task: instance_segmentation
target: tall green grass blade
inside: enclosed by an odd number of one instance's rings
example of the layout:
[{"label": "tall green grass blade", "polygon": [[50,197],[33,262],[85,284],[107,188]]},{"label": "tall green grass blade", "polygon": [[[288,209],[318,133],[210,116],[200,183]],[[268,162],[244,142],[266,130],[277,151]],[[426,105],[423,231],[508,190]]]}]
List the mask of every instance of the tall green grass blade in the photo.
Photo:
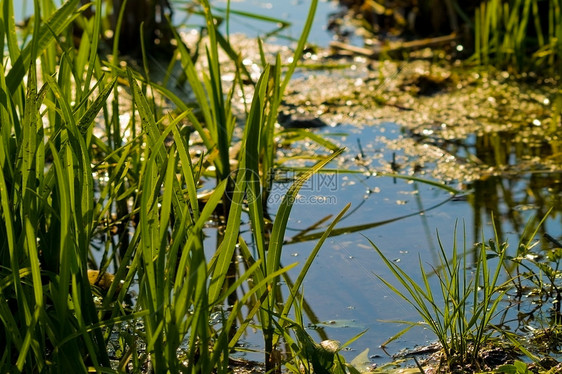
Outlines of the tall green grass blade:
[{"label": "tall green grass blade", "polygon": [[288,129],[283,131],[282,130],[282,134],[291,137],[291,139],[296,141],[298,140],[307,139],[312,141],[316,143],[329,150],[334,151],[339,148],[336,144],[332,142],[318,134],[314,133],[309,130],[301,129]]},{"label": "tall green grass blade", "polygon": [[[194,176],[193,167],[189,153],[187,143],[175,125],[172,130],[173,132],[178,154],[180,158],[183,175],[185,179],[190,206],[193,213],[193,219],[198,221],[199,215],[199,206],[197,198],[197,183]],[[187,116],[190,112],[190,111],[184,112]],[[177,118],[178,120],[184,117],[182,116]]]},{"label": "tall green grass blade", "polygon": [[159,240],[158,227],[156,223],[158,219],[157,197],[159,188],[159,182],[158,169],[156,165],[157,149],[150,157],[147,161],[142,182],[143,190],[141,196],[141,206],[139,228],[142,233],[140,250],[142,260],[139,269],[140,281],[141,287],[139,291],[139,304],[144,308],[148,309],[150,313],[148,317],[144,319],[147,337],[147,350],[151,354],[156,365],[165,362],[162,355],[163,344],[161,311],[158,301],[157,286],[157,273],[155,262],[158,258]]},{"label": "tall green grass blade", "polygon": [[[158,142],[159,134],[158,127],[155,120],[154,115],[146,98],[142,91],[134,79],[131,70],[127,70],[128,82],[133,89],[135,102],[140,115],[143,127],[148,135],[149,143],[152,147],[159,150],[156,159],[156,164],[160,167],[164,164],[166,157],[165,151]],[[183,215],[181,210],[185,209],[185,202],[179,186],[178,181],[174,179],[173,188],[175,192],[173,195],[174,208],[179,216]],[[192,114],[188,110],[185,115],[189,116]]]},{"label": "tall green grass blade", "polygon": [[[178,49],[185,74],[193,92],[207,128],[210,132],[210,136],[196,116],[190,115],[190,120],[200,135],[206,147],[209,151],[220,147],[218,144],[218,134],[223,132],[217,129],[217,120],[212,108],[222,111],[224,110],[224,105],[218,107],[210,102],[205,87],[201,82],[196,68],[189,52],[183,43],[178,43]],[[157,86],[158,90],[162,92],[174,102],[181,110],[186,110],[187,108],[184,102],[169,90],[164,87]],[[215,162],[216,169],[218,170],[218,175],[224,175],[224,158],[218,158]],[[177,40],[182,40],[173,28],[172,31]],[[209,57],[209,61],[217,63],[219,62]],[[222,89],[219,82],[219,88],[222,96]]]},{"label": "tall green grass blade", "polygon": [[77,10],[80,0],[68,0],[54,13],[51,16],[38,32],[38,39],[34,38],[34,42],[26,47],[12,64],[12,68],[8,73],[6,80],[10,94],[14,94],[17,88],[21,83],[30,62],[38,56],[55,40],[55,36],[58,35],[66,29],[82,10],[89,6],[87,5]]},{"label": "tall green grass blade", "polygon": [[216,37],[218,42],[221,47],[227,54],[231,60],[235,63],[236,67],[237,74],[243,74],[248,81],[252,83],[252,77],[246,66],[242,63],[242,59],[239,53],[236,52],[229,41],[223,37],[221,33],[216,30]]},{"label": "tall green grass blade", "polygon": [[[10,57],[11,61],[16,61],[20,56],[20,49],[18,45],[16,29],[14,12],[13,1],[4,0],[2,3],[2,7],[3,15],[2,19],[3,25],[2,32],[6,37],[8,50]],[[4,47],[4,37],[2,37],[2,47]],[[4,48],[1,49],[4,51]]]},{"label": "tall green grass blade", "polygon": [[[22,125],[22,142],[19,157],[21,164],[17,165],[16,169],[21,171],[21,202],[20,211],[23,234],[23,251],[18,255],[15,251],[11,253],[11,263],[14,274],[14,282],[16,286],[18,302],[23,308],[26,328],[16,365],[19,371],[23,370],[30,349],[37,350],[42,349],[34,342],[35,330],[44,302],[40,267],[39,262],[39,253],[36,240],[35,223],[30,221],[36,219],[32,214],[37,210],[32,192],[36,189],[36,167],[35,156],[38,142],[37,135],[37,128],[40,122],[38,114],[41,99],[37,92],[37,78],[35,64],[31,63],[29,74],[29,79],[26,96],[24,117]],[[18,278],[20,262],[30,267],[32,280],[31,285],[33,293],[33,302],[24,295],[24,290]],[[40,358],[37,362],[37,367],[42,368],[46,364]],[[36,358],[38,352],[34,352]],[[32,43],[33,48],[36,43]]]},{"label": "tall green grass blade", "polygon": [[118,13],[116,25],[114,32],[114,36],[112,48],[112,55],[113,57],[112,62],[114,66],[118,66],[119,48],[118,50],[122,26],[125,12],[127,8],[127,4],[128,0],[123,0],[121,3],[121,7]]},{"label": "tall green grass blade", "polygon": [[[344,216],[351,206],[352,205],[348,203],[332,221],[309,255],[294,283],[289,291],[289,295],[285,301],[283,309],[280,314],[281,320],[281,326],[285,328],[283,319],[288,316],[290,311],[302,285],[305,277],[324,242],[330,235],[335,226]],[[273,345],[277,344],[278,334],[273,341]]]},{"label": "tall green grass blade", "polygon": [[292,61],[289,65],[284,79],[281,84],[280,91],[281,93],[280,98],[285,90],[300,59],[304,50],[304,48],[311,30],[315,15],[317,6],[318,4],[318,0],[312,0],[310,4],[309,11],[298,42],[293,56]]},{"label": "tall green grass blade", "polygon": [[114,78],[110,83],[105,86],[92,104],[88,108],[78,121],[77,126],[81,134],[85,134],[88,130],[94,123],[95,118],[99,113],[101,109],[105,106],[108,98],[114,88],[118,78]]},{"label": "tall green grass blade", "polygon": [[252,103],[244,131],[244,141],[242,147],[244,150],[243,158],[241,166],[246,169],[247,198],[248,202],[250,219],[252,225],[259,258],[264,260],[263,268],[266,275],[266,250],[265,227],[263,207],[261,197],[262,192],[260,182],[260,141],[262,138],[262,127],[265,108],[264,105],[267,86],[269,78],[269,68],[266,67],[257,84]]},{"label": "tall green grass blade", "polygon": [[229,173],[229,155],[228,153],[231,136],[229,129],[229,124],[232,117],[225,111],[226,105],[224,100],[219,60],[217,35],[214,20],[208,0],[202,0],[201,4],[204,10],[209,38],[209,45],[206,49],[209,68],[209,77],[204,77],[210,99],[211,106],[214,116],[214,123],[207,123],[216,140],[220,162],[217,166],[218,179],[222,180],[226,179]]},{"label": "tall green grass blade", "polygon": [[[231,14],[232,14],[248,18],[255,20],[271,23],[278,25],[288,26],[292,24],[286,20],[280,18],[270,17],[251,12],[244,11],[231,9],[225,9],[217,7],[213,7],[214,10],[220,13],[227,14],[227,10]],[[228,15],[224,18],[228,19]]]},{"label": "tall green grass blade", "polygon": [[267,273],[271,272],[279,267],[282,248],[284,240],[284,233],[293,204],[296,200],[296,196],[300,189],[309,178],[334,159],[343,153],[344,149],[343,148],[334,152],[323,160],[317,163],[301,175],[298,178],[289,189],[283,198],[279,207],[272,229],[270,242],[267,255]]},{"label": "tall green grass blade", "polygon": [[[75,118],[69,105],[64,98],[59,86],[52,77],[46,75],[45,79],[60,105],[62,112],[69,142],[79,163],[81,173],[75,177],[80,181],[77,187],[76,195],[71,196],[79,196],[80,200],[72,206],[73,210],[77,213],[74,217],[76,221],[76,228],[79,228],[77,239],[81,248],[85,249],[89,247],[90,234],[92,233],[93,193],[93,184],[90,157],[82,135],[77,127]],[[85,265],[87,260],[85,250],[80,256],[81,263]],[[71,186],[74,190],[74,182]],[[73,198],[71,202],[76,202]]]},{"label": "tall green grass blade", "polygon": [[97,36],[101,34],[102,14],[102,0],[95,0],[94,6],[96,11],[94,12],[92,28],[91,30],[86,30],[86,32],[91,31],[90,40],[91,40],[90,53],[88,64],[88,68],[86,73],[86,77],[84,81],[84,87],[90,87],[91,80],[94,74],[94,70],[98,61],[96,61],[99,57],[98,51],[98,47],[100,38]]},{"label": "tall green grass blade", "polygon": [[230,207],[228,214],[226,226],[223,239],[218,248],[216,253],[210,261],[210,267],[214,269],[212,279],[209,288],[209,300],[212,305],[218,300],[230,265],[232,260],[235,248],[238,240],[243,202],[246,186],[246,169],[239,169],[231,196]]},{"label": "tall green grass blade", "polygon": [[293,304],[294,298],[298,291],[301,287],[308,271],[312,265],[315,258],[325,241],[330,235],[335,226],[344,216],[351,206],[349,202],[340,212],[334,219],[330,224],[309,255],[291,289],[290,293],[285,302],[283,310],[281,313],[282,316],[288,316],[290,310]]},{"label": "tall green grass blade", "polygon": [[[309,178],[339,155],[343,153],[343,148],[334,152],[323,160],[318,162],[307,171],[300,175],[283,197],[272,227],[268,249],[266,257],[265,274],[270,274],[277,270],[280,266],[280,262],[284,240],[284,235],[291,210],[300,189]],[[277,277],[268,287],[269,292],[266,306],[261,315],[262,330],[264,331],[266,359],[266,369],[271,369],[278,364],[271,360],[271,355],[274,347],[273,320],[273,313],[278,295]]]},{"label": "tall green grass blade", "polygon": [[[68,143],[64,141],[62,151],[62,160],[68,166],[65,170],[68,180],[69,196],[77,198],[68,199],[70,203],[68,209],[73,212],[71,226],[75,228],[75,237],[64,245],[76,242],[76,247],[61,247],[60,259],[66,264],[71,264],[70,271],[67,276],[71,277],[75,294],[74,309],[79,326],[84,333],[84,340],[91,355],[97,357],[103,365],[108,365],[109,361],[101,332],[97,329],[94,334],[93,340],[85,333],[87,324],[98,322],[93,301],[90,297],[82,297],[78,295],[90,295],[91,291],[87,279],[87,254],[93,229],[94,196],[91,163],[84,139],[76,124],[76,119],[59,86],[51,76],[44,76],[46,82],[59,103],[64,121],[65,130],[63,139],[68,139]],[[72,166],[74,158],[77,162],[76,175]],[[65,292],[61,292],[61,297],[65,298]],[[76,289],[81,289],[80,293]]]}]

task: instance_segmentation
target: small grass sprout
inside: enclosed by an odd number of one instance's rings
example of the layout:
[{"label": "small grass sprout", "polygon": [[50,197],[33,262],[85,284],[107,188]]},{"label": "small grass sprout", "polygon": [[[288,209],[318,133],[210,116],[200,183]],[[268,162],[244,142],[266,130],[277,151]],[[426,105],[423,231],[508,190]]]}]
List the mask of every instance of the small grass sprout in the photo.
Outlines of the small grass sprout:
[{"label": "small grass sprout", "polygon": [[[427,270],[420,258],[419,265],[421,283],[403,270],[395,263],[388,259],[376,245],[369,241],[398,282],[398,287],[377,275],[380,280],[396,294],[413,307],[422,319],[423,323],[412,323],[389,341],[393,340],[412,328],[421,325],[426,327],[435,334],[442,350],[442,357],[440,365],[450,369],[458,367],[480,369],[479,353],[493,333],[493,322],[498,305],[505,293],[498,283],[505,255],[505,247],[498,253],[497,264],[490,270],[487,247],[483,244],[475,248],[476,254],[472,263],[465,242],[463,251],[458,249],[455,233],[454,245],[449,256],[439,239],[439,263]],[[436,278],[436,286],[430,279],[431,275]]]}]

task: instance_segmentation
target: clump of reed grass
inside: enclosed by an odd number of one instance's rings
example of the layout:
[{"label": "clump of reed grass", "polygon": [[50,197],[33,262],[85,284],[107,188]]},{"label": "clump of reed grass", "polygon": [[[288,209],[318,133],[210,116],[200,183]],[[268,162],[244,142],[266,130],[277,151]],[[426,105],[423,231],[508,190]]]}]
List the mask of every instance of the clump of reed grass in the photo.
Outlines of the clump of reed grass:
[{"label": "clump of reed grass", "polygon": [[535,0],[520,0],[514,1],[492,0],[481,2],[475,13],[474,30],[475,53],[474,58],[480,64],[508,67],[515,67],[519,70],[533,70],[539,67],[544,67],[555,73],[560,73],[558,67],[562,54],[562,16],[560,3],[556,0],[543,1]]},{"label": "clump of reed grass", "polygon": [[[424,326],[434,333],[442,349],[440,367],[451,369],[459,367],[477,370],[482,369],[479,355],[480,351],[494,334],[493,321],[496,316],[498,306],[505,293],[499,281],[506,253],[506,246],[497,246],[498,251],[493,254],[497,256],[497,264],[490,268],[488,256],[489,252],[486,245],[482,244],[475,248],[476,253],[472,261],[465,241],[463,249],[459,250],[455,235],[453,247],[449,255],[439,239],[439,264],[427,270],[420,259],[419,266],[421,282],[401,269],[398,264],[389,260],[373,242],[371,244],[399,283],[395,286],[386,279],[377,276],[391,290],[414,308],[424,323],[409,323],[407,327],[388,341],[394,340],[415,326]],[[432,285],[431,276],[436,277],[437,285]],[[500,239],[496,236],[496,243]]]},{"label": "clump of reed grass", "polygon": [[[257,319],[264,334],[267,368],[277,368],[281,363],[270,358],[280,337],[293,328],[283,320],[294,306],[293,301],[316,252],[345,211],[340,214],[312,252],[281,308],[278,279],[295,265],[283,266],[280,261],[286,225],[295,197],[304,182],[343,151],[335,150],[302,173],[287,193],[271,226],[267,227],[261,197],[267,190],[267,171],[274,166],[274,125],[283,94],[302,52],[318,2],[312,1],[307,23],[295,51],[293,62],[283,71],[278,57],[276,67],[268,66],[262,53],[264,72],[255,84],[254,98],[246,115],[238,170],[231,170],[229,155],[235,119],[228,102],[233,93],[223,91],[218,51],[221,44],[241,70],[240,58],[217,31],[209,2],[201,1],[209,37],[206,56],[210,70],[201,73],[182,42],[176,50],[195,96],[200,115],[167,88],[149,80],[146,49],[142,46],[144,71],[140,73],[122,66],[118,53],[119,32],[115,34],[113,53],[109,60],[99,51],[102,11],[87,18],[79,0],[68,0],[57,9],[50,2],[37,0],[28,38],[21,47],[16,36],[12,2],[2,2],[0,37],[4,57],[0,65],[0,209],[2,220],[0,227],[0,345],[0,367],[10,372],[79,371],[107,372],[150,369],[156,372],[227,372],[229,355],[252,320]],[[208,151],[204,156],[215,169],[216,185],[203,206],[197,199],[202,163],[193,165],[185,132],[186,120],[200,135]],[[204,227],[219,206],[223,206],[223,234],[213,257],[205,256]],[[250,251],[240,231],[242,216],[247,211],[257,252]],[[235,280],[227,280],[237,252],[246,266]],[[175,104],[177,111],[164,115],[155,98],[159,94]],[[74,45],[71,25],[78,19],[85,29],[79,45]],[[211,317],[226,306],[230,307],[218,326],[209,324]],[[120,123],[123,102],[129,101],[128,124]],[[137,289],[134,305],[129,302],[131,288]],[[102,251],[101,256],[92,254],[95,241]],[[95,0],[94,9],[103,10],[103,0]],[[91,292],[103,281],[104,292]],[[119,354],[108,355],[110,344]],[[243,294],[230,302],[245,285]],[[113,276],[103,276],[111,268]]]}]

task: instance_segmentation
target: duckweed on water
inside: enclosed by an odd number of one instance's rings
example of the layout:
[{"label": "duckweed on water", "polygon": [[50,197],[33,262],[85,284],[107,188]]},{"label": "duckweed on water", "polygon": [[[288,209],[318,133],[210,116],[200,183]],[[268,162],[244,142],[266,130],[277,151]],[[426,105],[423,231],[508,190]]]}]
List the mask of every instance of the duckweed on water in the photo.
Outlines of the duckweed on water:
[{"label": "duckweed on water", "polygon": [[[532,74],[514,76],[504,72],[475,70],[467,72],[458,67],[441,63],[437,65],[428,61],[396,62],[371,62],[361,58],[354,58],[354,69],[313,74],[297,79],[286,101],[292,106],[321,118],[329,124],[352,124],[359,127],[384,126],[388,122],[398,123],[402,128],[403,136],[382,139],[391,149],[403,151],[403,167],[445,181],[461,180],[467,182],[499,174],[538,172],[556,172],[562,163],[560,152],[562,141],[555,103],[559,96],[556,79],[540,78]],[[424,95],[416,88],[420,83],[420,77],[437,77],[433,94]]]}]

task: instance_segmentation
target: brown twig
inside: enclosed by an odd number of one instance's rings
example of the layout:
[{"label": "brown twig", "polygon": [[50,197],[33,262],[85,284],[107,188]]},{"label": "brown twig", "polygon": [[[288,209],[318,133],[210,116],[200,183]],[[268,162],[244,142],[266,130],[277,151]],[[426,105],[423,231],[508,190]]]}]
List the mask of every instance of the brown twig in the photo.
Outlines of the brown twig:
[{"label": "brown twig", "polygon": [[372,48],[360,47],[337,41],[333,41],[330,43],[330,47],[335,49],[347,51],[359,55],[366,56],[370,58],[377,59],[382,53],[390,54],[398,52],[406,52],[418,49],[441,46],[457,42],[460,40],[459,36],[455,33],[443,36],[405,42],[387,43],[389,44],[378,45]]}]

